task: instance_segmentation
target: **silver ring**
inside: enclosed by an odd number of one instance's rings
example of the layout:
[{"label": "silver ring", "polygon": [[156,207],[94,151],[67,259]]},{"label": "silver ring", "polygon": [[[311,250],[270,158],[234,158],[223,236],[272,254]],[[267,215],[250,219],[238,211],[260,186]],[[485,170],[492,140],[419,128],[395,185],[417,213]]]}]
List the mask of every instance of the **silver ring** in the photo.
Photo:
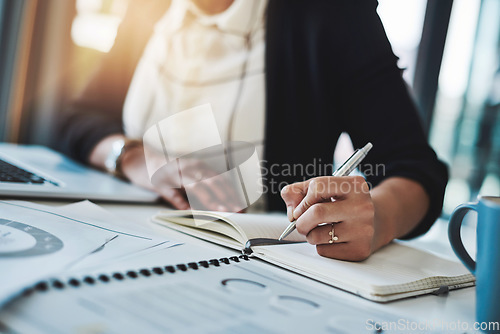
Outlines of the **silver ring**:
[{"label": "silver ring", "polygon": [[331,238],[328,242],[331,244],[332,244],[336,241],[338,241],[338,236],[335,235],[334,226],[333,222],[331,225],[332,227],[331,231],[329,232],[329,236],[331,236]]}]

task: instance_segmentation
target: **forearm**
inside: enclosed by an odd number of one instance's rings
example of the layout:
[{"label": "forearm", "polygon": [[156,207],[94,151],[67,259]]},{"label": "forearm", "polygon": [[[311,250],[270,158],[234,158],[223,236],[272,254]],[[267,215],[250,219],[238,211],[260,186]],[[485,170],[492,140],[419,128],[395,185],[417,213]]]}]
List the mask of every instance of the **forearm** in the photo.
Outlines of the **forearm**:
[{"label": "forearm", "polygon": [[420,223],[427,213],[429,206],[429,198],[423,187],[418,183],[409,179],[398,177],[390,177],[371,190],[371,195],[375,210],[374,225],[374,251],[385,245],[394,239],[402,237],[408,234]]}]

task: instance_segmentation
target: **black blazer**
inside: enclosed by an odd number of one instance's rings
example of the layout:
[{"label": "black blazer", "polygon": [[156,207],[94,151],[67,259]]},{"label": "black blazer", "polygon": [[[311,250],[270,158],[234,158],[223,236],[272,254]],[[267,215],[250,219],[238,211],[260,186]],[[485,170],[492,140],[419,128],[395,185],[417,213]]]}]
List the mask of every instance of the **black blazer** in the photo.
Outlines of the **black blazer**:
[{"label": "black blazer", "polygon": [[[421,224],[406,237],[413,237],[426,232],[441,212],[444,191],[448,176],[446,166],[439,161],[427,142],[414,104],[409,95],[381,22],[376,12],[377,0],[269,0],[266,23],[266,128],[265,163],[268,168],[265,178],[269,210],[285,210],[278,191],[285,185],[312,176],[300,173],[300,166],[311,164],[330,164],[338,136],[344,131],[349,133],[355,147],[361,147],[369,141],[375,145],[360,168],[367,173],[367,180],[373,187],[386,178],[394,176],[405,177],[419,182],[425,189],[430,198],[430,209]],[[161,0],[131,1],[130,9],[121,26],[114,46],[82,94],[72,104],[63,117],[60,147],[64,152],[81,161],[87,161],[90,151],[106,135],[122,132],[122,107],[135,68],[156,22],[168,7],[168,2]]]}]

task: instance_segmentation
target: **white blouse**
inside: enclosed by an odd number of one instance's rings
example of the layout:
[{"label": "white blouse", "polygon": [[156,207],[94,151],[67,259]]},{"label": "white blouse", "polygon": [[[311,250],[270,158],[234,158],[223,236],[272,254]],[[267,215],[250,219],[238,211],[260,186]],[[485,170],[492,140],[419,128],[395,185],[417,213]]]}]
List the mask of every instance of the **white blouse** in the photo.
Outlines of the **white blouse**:
[{"label": "white blouse", "polygon": [[[228,9],[218,15],[207,15],[201,12],[194,3],[188,0],[173,0],[170,8],[155,26],[155,31],[148,43],[133,77],[124,105],[123,118],[126,136],[133,138],[142,138],[146,130],[172,115],[203,104],[210,103],[222,141],[236,140],[249,142],[255,144],[259,156],[263,157],[265,114],[264,53],[265,43],[265,10],[268,0],[235,0]],[[203,124],[191,121],[184,117],[184,123],[166,134],[164,140],[176,143],[176,147],[183,151],[183,144],[203,139]],[[232,137],[228,138],[230,125],[232,129]],[[230,118],[234,112],[234,121],[230,124]]]}]

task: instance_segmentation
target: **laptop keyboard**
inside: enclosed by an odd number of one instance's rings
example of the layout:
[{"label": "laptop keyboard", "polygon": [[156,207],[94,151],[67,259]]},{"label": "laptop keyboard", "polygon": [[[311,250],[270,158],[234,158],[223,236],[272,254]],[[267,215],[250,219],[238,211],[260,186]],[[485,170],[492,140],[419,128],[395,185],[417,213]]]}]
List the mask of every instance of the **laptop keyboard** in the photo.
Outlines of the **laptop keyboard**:
[{"label": "laptop keyboard", "polygon": [[9,163],[5,161],[0,159],[0,182],[22,183],[33,184],[44,184],[47,180],[40,176],[34,174]]}]

